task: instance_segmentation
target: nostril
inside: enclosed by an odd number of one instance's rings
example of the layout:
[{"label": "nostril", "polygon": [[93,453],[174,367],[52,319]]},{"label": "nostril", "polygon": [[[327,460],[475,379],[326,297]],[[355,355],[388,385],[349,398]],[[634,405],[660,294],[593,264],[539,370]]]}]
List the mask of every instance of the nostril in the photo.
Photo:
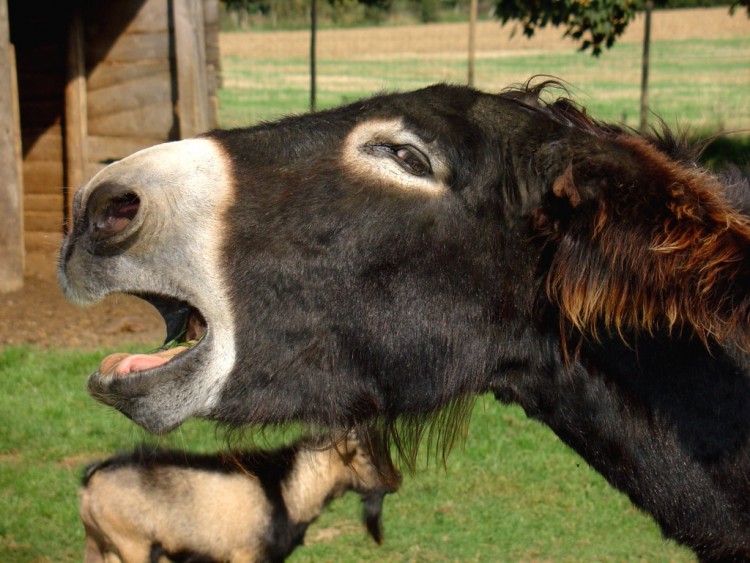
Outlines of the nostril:
[{"label": "nostril", "polygon": [[86,223],[91,240],[96,243],[121,242],[122,236],[130,236],[138,226],[134,223],[142,222],[143,208],[142,210],[143,201],[131,186],[107,182],[99,185],[92,190],[86,204]]},{"label": "nostril", "polygon": [[140,206],[140,199],[135,193],[126,193],[111,198],[104,207],[103,212],[96,217],[94,225],[95,232],[99,238],[108,238],[123,232],[137,214]]}]

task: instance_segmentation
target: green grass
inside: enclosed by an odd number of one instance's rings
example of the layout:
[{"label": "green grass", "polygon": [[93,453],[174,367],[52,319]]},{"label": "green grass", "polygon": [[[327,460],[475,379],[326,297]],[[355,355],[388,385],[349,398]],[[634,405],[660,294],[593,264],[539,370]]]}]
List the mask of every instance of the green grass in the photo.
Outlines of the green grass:
[{"label": "green grass", "polygon": [[[750,56],[750,37],[726,39],[657,41],[651,46],[650,110],[660,116],[671,126],[709,131],[750,128]],[[479,88],[495,92],[511,84],[523,82],[533,74],[550,74],[570,82],[574,96],[597,118],[637,126],[639,122],[641,57],[641,44],[619,43],[598,58],[578,51],[572,46],[546,52],[511,51],[498,55],[477,53],[476,82]],[[222,61],[224,87],[220,92],[222,126],[242,126],[292,113],[302,113],[309,109],[309,64],[307,59],[257,60],[225,56]],[[365,59],[336,60],[323,58],[318,61],[318,109],[333,107],[382,90],[409,90],[439,81],[462,83],[466,80],[466,62],[462,57],[433,55],[399,58],[371,54]]]},{"label": "green grass", "polygon": [[[690,553],[662,540],[653,522],[635,509],[542,426],[525,418],[519,409],[504,407],[487,397],[479,400],[471,421],[467,443],[452,453],[445,469],[423,455],[417,475],[406,475],[402,491],[387,498],[384,509],[385,543],[378,548],[364,533],[360,520],[358,499],[352,494],[334,502],[308,532],[307,545],[294,553],[292,561],[519,561],[523,560],[588,561],[692,561]],[[212,451],[225,445],[224,434],[208,423],[193,420],[165,438],[150,437],[115,411],[95,403],[84,391],[85,376],[99,363],[101,353],[70,351],[41,351],[30,348],[6,348],[0,352],[0,376],[4,391],[0,398],[0,561],[6,563],[36,561],[81,561],[83,534],[77,515],[76,491],[83,468],[90,461],[130,447],[145,440],[193,450]]]}]

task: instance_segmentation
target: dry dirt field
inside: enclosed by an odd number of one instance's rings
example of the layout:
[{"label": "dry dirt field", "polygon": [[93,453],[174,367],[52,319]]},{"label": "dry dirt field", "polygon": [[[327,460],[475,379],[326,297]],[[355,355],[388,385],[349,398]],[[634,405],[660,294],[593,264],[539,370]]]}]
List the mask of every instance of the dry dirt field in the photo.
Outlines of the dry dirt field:
[{"label": "dry dirt field", "polygon": [[43,348],[70,348],[91,349],[104,347],[117,348],[129,343],[137,343],[149,348],[153,347],[165,338],[163,324],[158,314],[148,305],[135,298],[123,296],[114,296],[106,299],[104,303],[90,308],[76,307],[65,300],[57,284],[55,271],[56,255],[52,252],[27,254],[24,289],[0,295],[0,346],[29,344]]},{"label": "dry dirt field", "polygon": [[[338,30],[325,29],[318,32],[318,55],[322,58],[383,56],[389,54],[423,53],[464,55],[468,48],[468,25],[463,23]],[[652,40],[744,37],[750,36],[750,20],[743,9],[730,16],[726,7],[659,11],[654,12],[652,24]],[[223,56],[244,56],[256,59],[279,59],[297,56],[306,57],[309,51],[309,31],[282,31],[257,33],[220,33],[220,48]],[[499,21],[479,22],[477,29],[477,49],[478,53],[521,50],[545,50],[575,46],[571,40],[562,37],[562,29],[544,28],[529,40],[520,31],[513,33],[515,26],[511,23],[501,28]],[[643,16],[638,16],[628,27],[620,41],[626,42],[641,42],[643,34]]]}]

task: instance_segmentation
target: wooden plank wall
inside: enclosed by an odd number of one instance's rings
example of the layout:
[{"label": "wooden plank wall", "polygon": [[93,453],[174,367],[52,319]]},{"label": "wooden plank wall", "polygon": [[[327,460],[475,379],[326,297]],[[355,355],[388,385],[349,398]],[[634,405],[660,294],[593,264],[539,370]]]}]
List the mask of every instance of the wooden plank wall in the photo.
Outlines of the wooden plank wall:
[{"label": "wooden plank wall", "polygon": [[[175,44],[173,23],[174,9],[170,9],[170,0],[145,0],[136,15],[114,40],[116,24],[128,15],[117,12],[128,7],[115,3],[95,3],[85,17],[87,21],[96,23],[86,25],[86,58],[88,62],[88,125],[90,160],[88,175],[92,175],[105,164],[156,143],[180,138],[176,108],[178,99]],[[219,13],[218,0],[203,0],[203,6],[206,34],[207,68],[206,77],[209,99],[212,105],[208,127],[215,127],[218,122],[218,102],[216,76],[219,71],[218,33],[219,29]]]},{"label": "wooden plank wall", "polygon": [[85,174],[88,178],[109,162],[122,158],[135,151],[176,137],[175,94],[171,67],[170,32],[170,9],[168,0],[146,0],[133,15],[133,3],[119,2],[100,2],[92,4],[84,15],[86,34],[85,38],[88,79],[87,98],[89,167]]},{"label": "wooden plank wall", "polygon": [[[25,244],[27,250],[55,249],[61,241],[66,207],[66,183],[83,183],[107,164],[148,146],[180,137],[176,109],[178,100],[174,24],[174,6],[179,0],[121,0],[113,2],[94,0],[71,0],[45,4],[44,8],[26,0],[10,0],[11,40],[17,44],[23,151]],[[84,141],[87,160],[82,171],[67,170],[64,162],[75,162],[65,147],[65,104],[66,70],[70,65],[66,57],[70,40],[69,25],[72,7],[77,1],[79,6],[83,28],[83,57],[85,61],[86,85],[81,115],[85,115]],[[209,104],[209,127],[218,124],[219,26],[219,0],[203,0],[202,10],[205,27],[206,78]],[[70,185],[73,192],[79,185]]]}]

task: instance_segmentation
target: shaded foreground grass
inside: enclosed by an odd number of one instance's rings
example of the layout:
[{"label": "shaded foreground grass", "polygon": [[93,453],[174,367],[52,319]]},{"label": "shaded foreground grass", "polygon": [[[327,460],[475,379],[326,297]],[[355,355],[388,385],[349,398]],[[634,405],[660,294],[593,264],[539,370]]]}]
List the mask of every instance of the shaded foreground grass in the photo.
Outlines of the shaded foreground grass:
[{"label": "shaded foreground grass", "polygon": [[[306,544],[294,553],[292,561],[468,561],[575,560],[618,561],[634,559],[652,561],[691,561],[689,552],[663,540],[652,521],[632,507],[626,498],[613,490],[545,428],[525,418],[519,409],[502,406],[487,396],[476,405],[465,446],[451,453],[446,469],[424,454],[417,475],[406,475],[402,491],[387,498],[384,510],[385,543],[379,548],[366,536],[360,521],[358,499],[352,494],[334,502],[308,532]],[[4,390],[0,404],[0,562],[51,561],[81,561],[84,535],[77,514],[76,490],[82,470],[88,462],[145,441],[192,450],[212,451],[226,444],[223,432],[210,423],[192,421],[165,438],[150,437],[115,411],[95,403],[84,391],[85,375],[96,366],[102,354],[71,351],[40,351],[29,348],[8,348],[0,351],[0,376]]]}]

